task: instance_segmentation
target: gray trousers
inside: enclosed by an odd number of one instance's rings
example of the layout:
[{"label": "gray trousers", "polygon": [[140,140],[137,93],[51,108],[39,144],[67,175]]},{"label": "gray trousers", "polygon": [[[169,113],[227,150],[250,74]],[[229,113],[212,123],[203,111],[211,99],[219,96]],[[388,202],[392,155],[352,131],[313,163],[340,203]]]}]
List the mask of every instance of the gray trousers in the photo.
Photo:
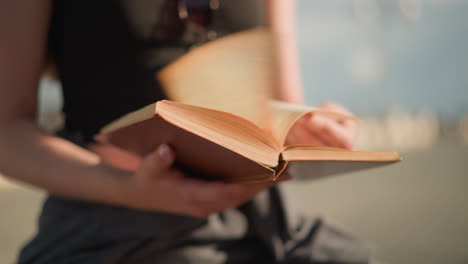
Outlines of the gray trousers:
[{"label": "gray trousers", "polygon": [[294,209],[294,204],[279,186],[259,194],[254,200],[234,209],[210,216],[207,220],[158,212],[146,212],[117,207],[71,200],[50,196],[46,200],[39,220],[37,236],[21,250],[19,260],[20,264],[33,263],[37,264],[50,263],[90,263],[95,264],[134,263],[169,263],[173,264],[194,263],[213,264],[220,263],[369,263],[369,250],[360,240],[319,218],[303,216]]}]

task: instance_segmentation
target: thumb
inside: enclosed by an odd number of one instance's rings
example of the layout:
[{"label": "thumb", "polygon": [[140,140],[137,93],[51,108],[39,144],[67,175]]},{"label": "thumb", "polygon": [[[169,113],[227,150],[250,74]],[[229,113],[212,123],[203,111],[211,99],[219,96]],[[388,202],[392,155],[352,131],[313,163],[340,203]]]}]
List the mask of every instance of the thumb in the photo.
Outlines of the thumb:
[{"label": "thumb", "polygon": [[161,144],[155,151],[151,153],[144,159],[143,163],[143,167],[148,170],[154,172],[160,171],[169,168],[174,163],[175,157],[174,153],[170,147],[166,144]]}]

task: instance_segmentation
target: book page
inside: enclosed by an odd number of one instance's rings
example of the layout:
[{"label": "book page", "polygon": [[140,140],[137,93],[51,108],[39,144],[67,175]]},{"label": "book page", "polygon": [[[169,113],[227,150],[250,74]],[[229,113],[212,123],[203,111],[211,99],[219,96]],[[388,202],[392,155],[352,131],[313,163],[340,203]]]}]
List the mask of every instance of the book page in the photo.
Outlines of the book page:
[{"label": "book page", "polygon": [[129,113],[117,119],[100,129],[99,134],[103,134],[120,129],[121,128],[128,126],[135,123],[141,122],[148,119],[153,118],[156,112],[156,103],[153,103],[143,108]]},{"label": "book page", "polygon": [[287,161],[315,161],[319,160],[326,161],[357,161],[380,162],[387,162],[398,161],[402,160],[401,159],[397,152],[381,151],[357,151],[337,148],[327,147],[299,146],[290,146],[283,150],[282,155],[283,159]]},{"label": "book page", "polygon": [[253,123],[245,119],[226,112],[163,100],[158,102],[156,108],[157,114],[172,124],[213,142],[249,159],[269,167],[275,167],[278,165],[281,146],[275,139]]},{"label": "book page", "polygon": [[267,106],[272,94],[274,82],[274,68],[273,45],[270,32],[264,27],[230,35],[204,44],[195,48],[159,72],[157,76],[170,100],[227,112],[243,117],[262,127],[266,126],[265,122],[269,121]]}]

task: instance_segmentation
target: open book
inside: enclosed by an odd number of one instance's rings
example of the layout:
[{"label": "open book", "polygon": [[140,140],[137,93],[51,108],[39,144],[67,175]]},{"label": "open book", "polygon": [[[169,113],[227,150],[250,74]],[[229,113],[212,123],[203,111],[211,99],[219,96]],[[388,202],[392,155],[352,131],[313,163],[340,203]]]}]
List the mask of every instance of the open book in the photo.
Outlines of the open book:
[{"label": "open book", "polygon": [[399,154],[392,152],[374,152],[354,151],[324,147],[300,146],[289,146],[284,143],[289,130],[295,122],[304,114],[311,113],[328,115],[338,118],[353,118],[334,113],[316,109],[305,109],[282,103],[271,103],[271,110],[272,119],[271,130],[265,130],[246,119],[236,115],[221,111],[170,101],[162,100],[136,111],[128,114],[104,127],[96,138],[101,142],[110,143],[140,156],[144,155],[155,150],[159,144],[167,143],[176,151],[177,165],[195,175],[231,182],[259,182],[275,180],[282,171],[291,163],[305,163],[312,168],[317,167],[311,177],[321,177],[340,172],[345,172],[378,166],[395,162],[400,160]]}]

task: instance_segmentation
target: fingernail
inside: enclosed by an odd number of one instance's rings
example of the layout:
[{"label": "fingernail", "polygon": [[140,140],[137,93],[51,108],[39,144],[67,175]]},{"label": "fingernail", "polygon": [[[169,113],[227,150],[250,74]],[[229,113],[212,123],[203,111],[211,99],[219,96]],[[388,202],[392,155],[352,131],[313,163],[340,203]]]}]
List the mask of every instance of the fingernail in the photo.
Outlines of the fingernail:
[{"label": "fingernail", "polygon": [[157,152],[159,157],[162,161],[166,163],[170,163],[171,162],[171,158],[172,152],[170,147],[166,144],[161,144],[158,149]]}]

